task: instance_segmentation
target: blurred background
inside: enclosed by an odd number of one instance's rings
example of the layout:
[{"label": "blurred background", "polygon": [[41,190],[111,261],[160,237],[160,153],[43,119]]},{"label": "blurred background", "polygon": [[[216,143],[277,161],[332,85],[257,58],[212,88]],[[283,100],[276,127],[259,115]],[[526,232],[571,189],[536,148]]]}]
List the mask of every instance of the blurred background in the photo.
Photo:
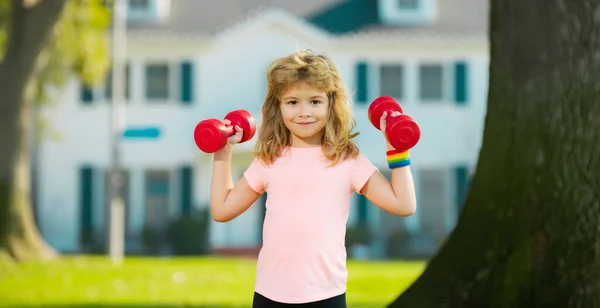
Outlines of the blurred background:
[{"label": "blurred background", "polygon": [[[399,218],[381,211],[362,196],[354,193],[349,220],[349,253],[355,258],[430,257],[455,225],[479,150],[486,105],[488,75],[487,0],[308,0],[300,1],[248,0],[243,1],[151,0],[129,0],[127,10],[126,103],[123,112],[126,131],[120,145],[125,178],[125,249],[128,254],[176,254],[188,244],[213,254],[254,254],[260,249],[264,207],[264,197],[237,219],[227,223],[215,223],[206,212],[208,206],[212,156],[197,150],[193,140],[193,129],[199,121],[209,118],[221,119],[231,110],[244,109],[251,111],[260,127],[260,113],[266,90],[266,68],[272,60],[299,50],[308,49],[330,56],[338,66],[352,95],[361,150],[387,177],[391,177],[385,158],[385,140],[368,120],[367,109],[373,99],[385,95],[397,98],[406,113],[417,120],[422,130],[421,141],[411,152],[418,203],[417,214],[407,218]],[[104,250],[107,236],[108,174],[111,162],[111,74],[106,81],[90,87],[73,77],[61,91],[55,105],[40,111],[49,119],[55,138],[47,138],[33,149],[35,177],[35,212],[41,232],[50,245],[64,253],[98,253]],[[235,147],[233,177],[236,182],[251,162],[254,139]]]},{"label": "blurred background", "polygon": [[[369,122],[367,111],[370,103],[379,96],[392,96],[400,102],[405,113],[416,119],[422,130],[421,140],[411,151],[412,170],[417,192],[417,213],[403,219],[381,211],[362,196],[354,194],[351,201],[347,240],[349,257],[354,260],[377,261],[400,259],[426,260],[432,257],[456,224],[480,148],[486,109],[489,61],[488,34],[488,1],[475,0],[125,0],[124,27],[110,28],[112,42],[123,57],[124,108],[113,109],[111,71],[98,82],[86,83],[76,74],[70,75],[65,84],[51,92],[53,104],[36,104],[34,114],[48,123],[31,146],[33,213],[41,234],[50,246],[65,255],[104,255],[108,253],[110,229],[110,171],[115,161],[115,150],[124,174],[121,193],[124,201],[123,248],[126,256],[226,256],[255,258],[260,248],[266,195],[234,221],[223,223],[213,222],[208,211],[212,156],[198,150],[193,141],[193,129],[198,122],[208,118],[222,119],[231,110],[244,109],[252,113],[260,127],[261,108],[266,92],[266,70],[271,61],[299,50],[309,49],[332,58],[341,72],[351,94],[361,150],[389,179],[383,135]],[[252,160],[255,138],[234,148],[233,179],[237,181]],[[123,130],[117,143],[111,141],[115,121],[121,121]]]}]

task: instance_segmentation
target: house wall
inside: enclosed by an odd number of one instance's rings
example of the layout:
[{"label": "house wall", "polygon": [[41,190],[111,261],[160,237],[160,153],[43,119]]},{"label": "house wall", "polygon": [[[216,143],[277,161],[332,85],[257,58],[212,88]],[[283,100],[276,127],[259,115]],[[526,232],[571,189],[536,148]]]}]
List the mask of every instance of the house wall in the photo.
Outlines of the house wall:
[{"label": "house wall", "polygon": [[[367,61],[372,68],[369,72],[369,101],[379,96],[377,65],[386,61],[406,64],[406,99],[401,101],[404,111],[416,119],[422,128],[421,142],[411,151],[413,172],[418,193],[425,189],[419,183],[420,171],[429,168],[446,170],[446,202],[440,206],[445,230],[450,230],[456,221],[455,180],[452,171],[455,166],[464,165],[471,171],[476,161],[481,140],[487,90],[487,47],[484,41],[459,45],[442,41],[434,43],[401,41],[384,43],[338,42],[325,39],[319,34],[292,24],[266,22],[237,30],[215,41],[131,41],[129,46],[132,92],[127,108],[127,124],[159,127],[162,135],[156,140],[122,140],[123,163],[130,176],[128,231],[130,241],[135,242],[143,227],[147,200],[145,196],[144,172],[151,169],[167,170],[171,175],[169,182],[170,200],[169,215],[174,218],[180,213],[181,193],[179,171],[182,166],[193,166],[193,205],[197,207],[208,206],[211,169],[211,156],[199,152],[193,143],[192,132],[197,122],[210,117],[222,118],[229,111],[240,108],[248,110],[258,117],[266,88],[265,69],[272,59],[299,50],[310,48],[333,57],[352,93],[356,87],[356,62]],[[81,210],[80,168],[86,164],[93,168],[94,225],[101,227],[103,223],[103,173],[110,163],[109,124],[109,104],[100,100],[88,105],[80,103],[80,83],[74,79],[57,96],[59,104],[44,111],[45,116],[52,121],[52,126],[62,137],[58,140],[46,139],[40,149],[38,198],[42,233],[52,246],[62,251],[78,251]],[[449,100],[424,105],[416,96],[416,65],[422,62],[442,62],[449,66],[457,59],[466,60],[469,68],[468,102],[460,107]],[[211,242],[214,247],[241,247],[257,245],[260,240],[260,202],[235,220],[227,223],[211,222]],[[357,139],[363,153],[386,173],[384,137],[367,120],[368,103],[355,102],[354,110],[360,135]],[[144,64],[152,61],[168,61],[173,73],[171,98],[164,101],[151,103],[144,99]],[[383,220],[391,231],[396,223],[418,234],[427,220],[419,216],[423,210],[419,208],[416,215],[403,219],[390,217],[373,206],[369,206],[368,218],[373,230],[378,231]],[[182,104],[179,99],[180,80],[179,63],[184,60],[193,62],[194,101],[190,104]],[[255,139],[238,146],[233,169],[233,179],[237,180],[250,162]],[[357,222],[356,204],[359,197],[355,196],[348,224]],[[381,254],[383,243],[379,240],[373,249]]]},{"label": "house wall", "polygon": [[[178,187],[176,172],[182,166],[191,164],[196,150],[191,133],[202,113],[201,104],[182,104],[179,98],[179,63],[184,60],[198,61],[198,55],[204,51],[203,43],[169,44],[170,49],[154,42],[150,46],[144,41],[129,44],[131,75],[131,96],[126,106],[125,116],[127,125],[132,127],[145,126],[160,128],[161,135],[157,140],[133,139],[124,139],[122,143],[122,166],[130,172],[130,190],[128,228],[130,234],[135,235],[139,233],[144,221],[144,172],[148,170],[164,170],[171,173],[169,188],[172,207],[169,212],[171,216],[177,215]],[[64,89],[56,93],[56,105],[44,108],[43,117],[51,122],[50,132],[53,136],[46,136],[39,149],[38,173],[39,189],[37,193],[41,232],[51,245],[62,251],[75,251],[79,249],[78,239],[81,210],[81,183],[79,169],[88,165],[93,169],[93,224],[101,230],[104,225],[104,175],[110,164],[110,103],[102,97],[102,85],[94,91],[99,97],[88,103],[82,103],[80,82],[73,78]],[[169,99],[149,102],[144,97],[144,64],[154,61],[169,63],[171,70],[172,81]],[[205,85],[196,77],[194,87],[200,95]],[[197,65],[194,73],[199,76]]]}]

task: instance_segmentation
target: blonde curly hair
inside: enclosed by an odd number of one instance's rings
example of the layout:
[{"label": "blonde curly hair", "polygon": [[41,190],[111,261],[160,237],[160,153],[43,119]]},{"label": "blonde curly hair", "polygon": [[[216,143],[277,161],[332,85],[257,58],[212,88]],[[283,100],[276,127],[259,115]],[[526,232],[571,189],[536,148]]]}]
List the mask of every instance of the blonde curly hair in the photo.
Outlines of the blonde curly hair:
[{"label": "blonde curly hair", "polygon": [[267,72],[268,89],[262,108],[262,121],[256,146],[256,156],[264,163],[268,165],[272,164],[276,157],[280,155],[285,148],[291,145],[290,133],[283,121],[280,109],[280,99],[283,92],[299,83],[304,82],[320,91],[326,92],[329,100],[329,110],[322,141],[325,157],[334,165],[344,158],[355,158],[359,153],[359,147],[352,139],[360,134],[353,131],[356,126],[356,122],[353,116],[349,97],[341,75],[331,59],[323,55],[317,55],[309,50],[294,53],[276,60],[272,62]]}]

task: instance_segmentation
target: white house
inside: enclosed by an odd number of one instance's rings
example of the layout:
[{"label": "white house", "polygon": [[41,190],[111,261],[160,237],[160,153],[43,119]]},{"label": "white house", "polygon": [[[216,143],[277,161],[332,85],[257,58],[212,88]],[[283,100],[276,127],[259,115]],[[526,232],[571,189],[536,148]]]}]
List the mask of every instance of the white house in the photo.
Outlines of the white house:
[{"label": "white house", "polygon": [[[267,65],[275,58],[306,48],[331,56],[340,69],[353,96],[359,143],[363,152],[388,176],[383,135],[368,122],[367,109],[371,101],[381,95],[395,96],[401,103],[405,112],[417,120],[422,130],[421,141],[411,150],[413,171],[418,197],[418,212],[410,218],[392,217],[357,195],[353,199],[348,226],[365,223],[374,234],[369,251],[373,257],[385,256],[385,242],[393,232],[402,231],[411,241],[405,249],[414,253],[431,254],[455,225],[471,173],[477,161],[485,115],[488,75],[487,0],[321,0],[285,1],[253,0],[129,0],[128,68],[126,120],[128,128],[152,128],[161,132],[157,138],[122,138],[122,160],[127,172],[126,190],[127,236],[128,250],[137,251],[144,228],[163,228],[168,221],[190,210],[208,206],[212,156],[198,151],[193,140],[193,129],[198,122],[211,117],[220,118],[234,109],[247,109],[260,121],[260,110],[265,94]],[[37,210],[41,232],[51,245],[64,252],[81,252],[85,230],[91,230],[101,237],[105,233],[106,175],[110,162],[110,90],[102,84],[88,90],[75,77],[59,95],[60,104],[43,111],[61,138],[45,140],[38,150]],[[230,223],[210,223],[210,244],[214,249],[260,247],[264,199]],[[255,138],[236,147],[233,175],[237,181],[251,160]]]}]

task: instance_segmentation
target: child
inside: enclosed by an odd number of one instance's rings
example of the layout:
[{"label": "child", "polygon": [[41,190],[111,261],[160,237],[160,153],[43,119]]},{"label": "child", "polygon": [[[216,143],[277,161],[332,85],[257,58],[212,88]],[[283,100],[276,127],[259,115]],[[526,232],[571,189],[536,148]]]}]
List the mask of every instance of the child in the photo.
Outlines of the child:
[{"label": "child", "polygon": [[[263,245],[257,261],[257,272],[253,308],[284,307],[288,304],[299,304],[303,307],[346,307],[345,293],[347,280],[345,234],[351,194],[356,191],[384,210],[399,216],[409,216],[415,212],[416,202],[412,176],[407,161],[399,166],[390,164],[392,179],[391,184],[366,157],[361,154],[357,145],[352,139],[359,133],[352,133],[354,126],[349,98],[339,72],[329,58],[309,52],[299,52],[274,61],[268,71],[268,92],[262,108],[262,121],[256,147],[256,157],[235,186],[232,181],[231,172],[232,147],[241,140],[242,130],[236,125],[236,134],[230,137],[227,145],[215,153],[210,196],[210,203],[213,219],[219,222],[230,221],[246,211],[264,192],[268,193],[263,233]],[[381,119],[381,131],[385,132],[385,113]],[[388,150],[394,150],[388,142]]]}]

